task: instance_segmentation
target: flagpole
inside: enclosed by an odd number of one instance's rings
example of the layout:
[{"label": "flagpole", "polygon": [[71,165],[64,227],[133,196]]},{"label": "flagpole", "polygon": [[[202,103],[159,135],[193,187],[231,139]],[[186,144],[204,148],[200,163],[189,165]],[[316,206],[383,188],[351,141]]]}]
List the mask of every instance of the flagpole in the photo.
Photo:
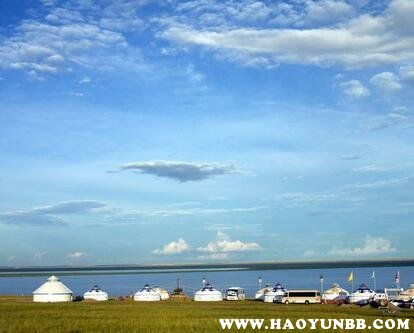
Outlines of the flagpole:
[{"label": "flagpole", "polygon": [[323,289],[324,283],[324,278],[322,274],[320,274],[320,278],[321,292],[321,296],[322,298],[324,287]]},{"label": "flagpole", "polygon": [[395,280],[396,286],[399,290],[400,288],[400,273],[398,270],[397,273],[395,277]]}]

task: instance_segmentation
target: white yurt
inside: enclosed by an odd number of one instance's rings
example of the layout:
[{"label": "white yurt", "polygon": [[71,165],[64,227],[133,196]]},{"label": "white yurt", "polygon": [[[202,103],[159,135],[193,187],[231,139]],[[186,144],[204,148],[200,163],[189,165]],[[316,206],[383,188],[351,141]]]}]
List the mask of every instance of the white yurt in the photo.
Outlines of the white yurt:
[{"label": "white yurt", "polygon": [[143,287],[143,288],[134,294],[134,301],[161,301],[161,295],[147,284]]},{"label": "white yurt", "polygon": [[280,283],[277,283],[271,290],[264,293],[263,298],[264,302],[270,302],[272,303],[278,299],[276,298],[280,298],[280,299],[284,296],[287,291]]},{"label": "white yurt", "polygon": [[73,299],[73,292],[61,282],[59,278],[55,276],[50,276],[44,284],[43,284],[37,289],[33,293],[33,302],[71,302]]},{"label": "white yurt", "polygon": [[86,300],[105,301],[109,300],[108,299],[108,293],[105,292],[99,288],[100,287],[96,285],[94,286],[86,292],[84,293],[83,298]]},{"label": "white yurt", "polygon": [[168,300],[170,297],[169,293],[164,289],[159,287],[154,287],[153,289],[158,293],[160,294],[161,300]]},{"label": "white yurt", "polygon": [[355,291],[349,295],[348,299],[350,304],[357,304],[361,305],[368,304],[373,297],[375,296],[375,292],[369,288],[366,284],[361,284],[359,288]]},{"label": "white yurt", "polygon": [[323,301],[327,303],[331,303],[342,302],[346,300],[349,296],[349,292],[345,289],[341,288],[339,284],[334,283],[330,289],[325,290],[322,296]]},{"label": "white yurt", "polygon": [[196,292],[194,297],[194,301],[221,301],[223,300],[223,296],[221,292],[215,289],[208,283],[203,287],[203,288]]},{"label": "white yurt", "polygon": [[255,300],[263,301],[264,299],[264,295],[269,292],[272,291],[272,287],[268,285],[266,285],[266,287],[259,289],[261,290],[256,291],[255,296]]}]

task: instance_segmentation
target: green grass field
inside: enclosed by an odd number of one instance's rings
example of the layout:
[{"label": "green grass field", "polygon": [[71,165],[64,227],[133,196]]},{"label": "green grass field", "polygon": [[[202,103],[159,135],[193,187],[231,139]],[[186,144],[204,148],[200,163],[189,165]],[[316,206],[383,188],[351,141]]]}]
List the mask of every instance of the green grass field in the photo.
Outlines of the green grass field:
[{"label": "green grass field", "polygon": [[[253,301],[204,303],[191,301],[169,301],[148,303],[134,302],[130,300],[121,301],[115,300],[98,303],[79,302],[50,304],[33,303],[29,297],[0,296],[0,333],[24,332],[28,333],[51,332],[118,332],[175,332],[179,333],[194,332],[226,332],[219,327],[218,318],[288,318],[293,321],[300,318],[365,318],[369,323],[378,318],[386,319],[379,310],[369,307],[360,308],[355,306],[317,305],[279,305]],[[400,310],[394,318],[410,318],[410,332],[414,332],[414,310]],[[301,332],[345,332],[345,330],[304,330]],[[398,332],[394,330],[372,330],[372,332]],[[245,329],[238,332],[258,332],[258,330]],[[299,330],[291,330],[282,332],[298,332]]]}]

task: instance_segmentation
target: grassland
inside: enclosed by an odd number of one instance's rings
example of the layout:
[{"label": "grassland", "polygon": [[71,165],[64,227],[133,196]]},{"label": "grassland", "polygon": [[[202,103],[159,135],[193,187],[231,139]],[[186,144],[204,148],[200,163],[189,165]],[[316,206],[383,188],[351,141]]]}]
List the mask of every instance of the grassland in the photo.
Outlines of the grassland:
[{"label": "grassland", "polygon": [[[33,303],[29,297],[0,296],[0,333],[14,333],[23,332],[28,333],[51,332],[61,333],[90,332],[112,332],[116,333],[131,332],[172,332],[176,333],[197,332],[203,333],[224,332],[219,325],[218,318],[288,318],[293,321],[300,318],[363,318],[369,322],[382,317],[380,310],[368,307],[324,305],[279,305],[252,301],[203,303],[191,301],[169,301],[149,303],[134,302],[130,300],[121,301],[115,300],[98,303],[77,302],[71,303],[47,304]],[[400,310],[396,318],[410,318],[410,332],[414,332],[414,310]],[[330,331],[318,330],[305,330],[301,332],[343,332],[340,330]],[[253,332],[253,330],[239,330],[239,332]],[[382,332],[397,332],[397,330],[385,330]],[[295,330],[286,332],[299,332]]]}]

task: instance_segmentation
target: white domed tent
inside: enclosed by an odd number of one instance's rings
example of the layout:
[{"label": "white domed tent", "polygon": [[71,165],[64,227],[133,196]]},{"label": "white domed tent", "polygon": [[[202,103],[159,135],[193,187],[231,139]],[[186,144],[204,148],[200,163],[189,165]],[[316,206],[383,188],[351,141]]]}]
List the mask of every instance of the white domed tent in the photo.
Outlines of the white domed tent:
[{"label": "white domed tent", "polygon": [[85,300],[106,301],[108,300],[108,293],[105,292],[99,288],[100,287],[96,285],[91,288],[91,289],[86,292],[85,292],[83,296]]},{"label": "white domed tent", "polygon": [[164,289],[159,287],[154,287],[154,290],[158,293],[160,294],[161,300],[168,300],[170,297],[169,293]]},{"label": "white domed tent", "polygon": [[202,288],[202,289],[196,292],[194,297],[194,301],[221,301],[223,300],[223,296],[221,292],[215,289],[208,283]]},{"label": "white domed tent", "polygon": [[357,290],[350,294],[348,299],[350,304],[357,304],[361,305],[368,304],[372,297],[375,296],[375,292],[369,288],[366,284],[361,284],[359,288]]},{"label": "white domed tent", "polygon": [[274,288],[269,291],[265,292],[263,298],[264,302],[273,302],[278,301],[278,297],[280,299],[284,296],[287,291],[280,283],[277,283],[274,287]]},{"label": "white domed tent", "polygon": [[268,285],[265,285],[267,286],[263,288],[257,291],[256,290],[255,296],[255,300],[262,301],[264,301],[264,298],[265,294],[271,291],[272,291],[272,287]]},{"label": "white domed tent", "polygon": [[33,292],[33,302],[71,302],[73,299],[73,292],[61,282],[59,278],[55,276],[52,276],[47,279],[48,280]]},{"label": "white domed tent", "polygon": [[134,301],[161,301],[161,295],[152,288],[147,284],[143,288],[134,294]]},{"label": "white domed tent", "polygon": [[340,287],[339,284],[334,283],[330,289],[326,290],[323,294],[322,298],[324,302],[329,303],[343,302],[344,301],[349,297],[349,292],[346,290]]}]

